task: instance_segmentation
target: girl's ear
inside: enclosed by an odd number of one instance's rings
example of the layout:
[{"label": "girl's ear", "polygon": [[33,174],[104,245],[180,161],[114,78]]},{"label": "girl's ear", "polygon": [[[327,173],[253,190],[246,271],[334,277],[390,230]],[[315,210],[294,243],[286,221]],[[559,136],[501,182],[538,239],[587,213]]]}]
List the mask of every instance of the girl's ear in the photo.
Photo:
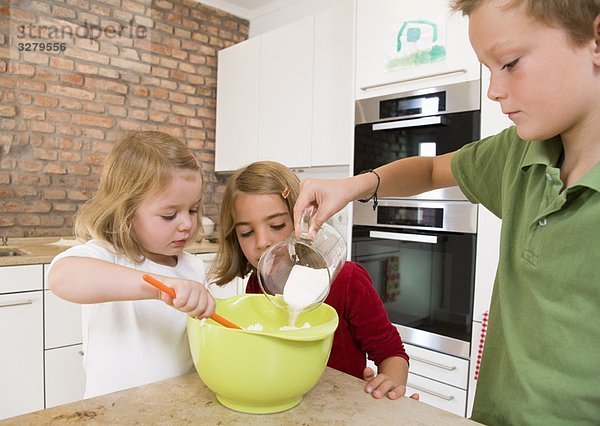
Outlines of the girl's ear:
[{"label": "girl's ear", "polygon": [[594,46],[594,63],[598,66],[600,67],[600,14],[598,14],[595,19],[593,25],[594,26],[593,30],[594,34],[593,40]]}]

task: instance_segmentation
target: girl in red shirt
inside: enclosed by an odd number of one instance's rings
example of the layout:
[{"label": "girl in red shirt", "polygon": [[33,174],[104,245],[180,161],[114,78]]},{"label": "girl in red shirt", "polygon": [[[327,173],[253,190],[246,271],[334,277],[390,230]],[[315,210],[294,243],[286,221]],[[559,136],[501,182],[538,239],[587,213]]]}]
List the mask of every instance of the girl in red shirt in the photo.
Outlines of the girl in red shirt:
[{"label": "girl in red shirt", "polygon": [[[254,163],[239,170],[228,178],[221,207],[219,226],[220,240],[218,255],[211,273],[213,283],[223,285],[238,277],[250,275],[245,293],[261,293],[256,272],[256,268],[261,255],[268,247],[281,241],[294,232],[292,211],[299,192],[300,181],[292,171],[279,163],[264,161]],[[398,331],[390,322],[382,302],[374,288],[366,270],[355,262],[347,262],[332,283],[329,294],[325,302],[336,310],[339,318],[339,325],[335,332],[328,366],[365,380],[365,391],[377,398],[397,399],[405,394],[408,369],[408,358]],[[367,357],[377,365],[379,375],[366,365]]]}]

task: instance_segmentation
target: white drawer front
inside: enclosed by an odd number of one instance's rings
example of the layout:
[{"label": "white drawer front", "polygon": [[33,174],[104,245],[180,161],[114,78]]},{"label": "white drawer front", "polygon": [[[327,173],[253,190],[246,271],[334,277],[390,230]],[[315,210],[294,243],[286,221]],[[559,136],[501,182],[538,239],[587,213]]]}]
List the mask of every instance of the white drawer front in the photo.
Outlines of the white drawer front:
[{"label": "white drawer front", "polygon": [[428,379],[415,374],[409,373],[407,384],[407,390],[406,395],[409,396],[414,393],[418,393],[420,397],[420,401],[441,409],[465,417],[466,407],[467,391]]},{"label": "white drawer front", "polygon": [[28,291],[41,290],[43,285],[42,276],[42,265],[24,265],[20,266],[6,266],[0,267],[0,293],[6,293]]},{"label": "white drawer front", "polygon": [[408,344],[405,344],[405,349],[410,357],[410,366],[409,371],[416,374],[466,390],[468,381],[469,364],[468,360],[444,354]]}]

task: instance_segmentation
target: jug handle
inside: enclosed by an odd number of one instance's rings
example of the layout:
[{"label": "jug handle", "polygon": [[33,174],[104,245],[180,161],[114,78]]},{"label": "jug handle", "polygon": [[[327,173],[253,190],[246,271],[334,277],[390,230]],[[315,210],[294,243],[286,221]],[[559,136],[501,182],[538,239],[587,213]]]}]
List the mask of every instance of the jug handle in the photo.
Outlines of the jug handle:
[{"label": "jug handle", "polygon": [[300,239],[305,240],[311,240],[309,233],[310,222],[311,222],[313,211],[313,205],[304,209],[302,213],[300,224],[301,229],[300,230]]}]

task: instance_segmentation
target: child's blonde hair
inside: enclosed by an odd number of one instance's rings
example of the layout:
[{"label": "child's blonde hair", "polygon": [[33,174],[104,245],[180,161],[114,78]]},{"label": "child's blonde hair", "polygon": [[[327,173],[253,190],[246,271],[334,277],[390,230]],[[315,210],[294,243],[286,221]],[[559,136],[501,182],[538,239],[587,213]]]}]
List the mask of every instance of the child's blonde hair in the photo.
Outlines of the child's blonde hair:
[{"label": "child's blonde hair", "polygon": [[268,161],[259,161],[252,164],[235,172],[227,181],[221,206],[219,225],[219,246],[217,260],[210,272],[212,282],[218,285],[223,285],[238,277],[244,277],[254,269],[245,257],[239,245],[235,229],[236,217],[235,219],[234,205],[236,197],[240,194],[264,195],[275,194],[280,196],[287,207],[289,214],[293,216],[293,208],[300,190],[300,182],[297,176],[287,167],[279,163]]},{"label": "child's blonde hair", "polygon": [[[132,230],[134,217],[141,204],[151,196],[165,188],[170,181],[174,170],[188,170],[201,173],[199,165],[192,153],[183,142],[164,133],[156,131],[140,131],[129,135],[115,145],[109,155],[104,166],[97,191],[90,200],[81,206],[75,221],[75,234],[82,240],[96,239],[110,243],[118,254],[124,254],[133,261],[140,262],[145,258]],[[198,229],[201,229],[201,214],[198,218],[199,224]]]},{"label": "child's blonde hair", "polygon": [[[593,23],[595,19],[600,13],[600,0],[506,0],[506,8],[519,7],[524,7],[527,15],[536,21],[543,23],[549,26],[564,28],[568,34],[570,39],[576,46],[580,46],[594,37],[593,30]],[[469,15],[480,6],[485,3],[485,0],[453,0],[450,7],[455,11],[462,12],[463,15]]]}]

